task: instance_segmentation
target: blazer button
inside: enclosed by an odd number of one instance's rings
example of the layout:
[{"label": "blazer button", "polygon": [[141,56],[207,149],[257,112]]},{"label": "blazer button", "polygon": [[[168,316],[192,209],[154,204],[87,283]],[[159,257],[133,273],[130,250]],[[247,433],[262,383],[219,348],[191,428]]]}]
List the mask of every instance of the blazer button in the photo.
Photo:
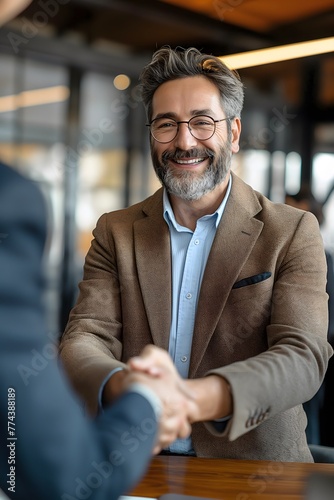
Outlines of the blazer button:
[{"label": "blazer button", "polygon": [[246,428],[248,428],[254,426],[254,416],[252,416],[248,418],[246,422]]},{"label": "blazer button", "polygon": [[268,407],[265,412],[264,414],[264,418],[268,418],[270,413],[270,409],[272,408]]}]

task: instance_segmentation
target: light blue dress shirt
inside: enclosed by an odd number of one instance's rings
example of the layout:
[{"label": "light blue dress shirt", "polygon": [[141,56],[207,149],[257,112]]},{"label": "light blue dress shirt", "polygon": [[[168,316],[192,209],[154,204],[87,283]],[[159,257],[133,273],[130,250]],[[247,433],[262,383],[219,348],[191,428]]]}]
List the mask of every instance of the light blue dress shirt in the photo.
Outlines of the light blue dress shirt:
[{"label": "light blue dress shirt", "polygon": [[[182,226],[177,223],[166,190],[163,195],[163,215],[169,227],[171,243],[172,277],[172,313],[169,346],[169,352],[180,374],[184,378],[188,377],[194,325],[199,295],[203,276],[208,258],[215,235],[226,205],[231,189],[232,178],[230,176],[227,192],[221,204],[213,214],[203,216],[198,220],[194,231]],[[194,453],[192,449],[191,438],[177,440],[168,448],[171,453]]]}]

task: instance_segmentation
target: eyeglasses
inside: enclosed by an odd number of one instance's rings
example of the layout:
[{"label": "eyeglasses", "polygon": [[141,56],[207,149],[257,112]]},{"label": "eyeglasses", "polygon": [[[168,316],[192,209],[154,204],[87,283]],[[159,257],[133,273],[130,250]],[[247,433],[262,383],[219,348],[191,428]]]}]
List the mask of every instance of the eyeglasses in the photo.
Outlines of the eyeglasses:
[{"label": "eyeglasses", "polygon": [[180,124],[183,123],[187,124],[190,133],[195,139],[203,141],[210,139],[214,134],[216,130],[216,123],[231,119],[233,117],[229,117],[215,121],[212,117],[203,115],[193,117],[188,121],[177,121],[171,118],[161,117],[163,118],[157,118],[153,120],[148,124],[146,126],[150,127],[150,133],[155,140],[160,143],[168,143],[174,140],[178,133]]}]

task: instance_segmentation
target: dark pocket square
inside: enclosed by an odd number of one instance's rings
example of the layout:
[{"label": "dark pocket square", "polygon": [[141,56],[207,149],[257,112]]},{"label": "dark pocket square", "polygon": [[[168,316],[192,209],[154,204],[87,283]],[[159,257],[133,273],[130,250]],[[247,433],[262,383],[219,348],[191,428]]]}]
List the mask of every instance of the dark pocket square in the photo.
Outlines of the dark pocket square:
[{"label": "dark pocket square", "polygon": [[271,277],[272,272],[265,272],[260,274],[245,278],[235,283],[232,288],[234,289],[258,283],[267,279]]}]

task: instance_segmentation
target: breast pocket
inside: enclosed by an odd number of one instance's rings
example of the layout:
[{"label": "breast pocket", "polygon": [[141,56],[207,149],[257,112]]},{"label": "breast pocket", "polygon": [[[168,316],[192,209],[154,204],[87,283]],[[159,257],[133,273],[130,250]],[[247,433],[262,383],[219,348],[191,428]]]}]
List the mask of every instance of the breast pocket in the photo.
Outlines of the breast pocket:
[{"label": "breast pocket", "polygon": [[258,301],[263,301],[265,296],[271,296],[273,285],[273,278],[271,272],[264,272],[259,274],[243,278],[239,280],[234,284],[230,293],[229,302],[231,304],[240,301],[245,301],[249,300],[251,303],[255,303]]}]

